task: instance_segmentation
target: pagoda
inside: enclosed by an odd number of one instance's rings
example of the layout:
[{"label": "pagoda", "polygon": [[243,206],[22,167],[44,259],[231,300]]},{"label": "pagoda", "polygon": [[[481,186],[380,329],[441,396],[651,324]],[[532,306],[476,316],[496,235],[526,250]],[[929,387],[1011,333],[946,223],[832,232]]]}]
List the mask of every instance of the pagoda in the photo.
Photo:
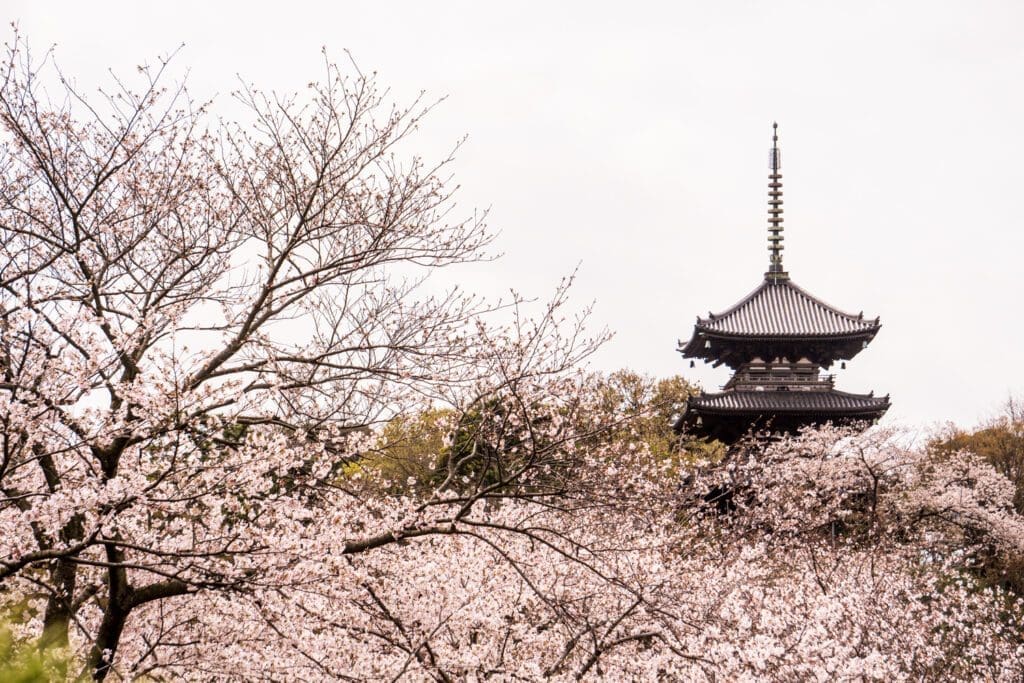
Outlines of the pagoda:
[{"label": "pagoda", "polygon": [[734,373],[719,393],[702,393],[691,397],[676,424],[678,430],[732,444],[749,433],[792,433],[803,427],[828,422],[842,424],[875,422],[890,406],[889,397],[848,393],[836,390],[833,376],[825,373],[834,363],[852,359],[874,338],[881,326],[879,318],[865,318],[863,313],[851,315],[830,306],[795,284],[783,267],[783,225],[781,155],[778,145],[777,124],[773,124],[773,143],[769,158],[768,240],[770,256],[769,267],[758,287],[728,310],[697,319],[691,339],[678,347],[683,357],[728,366]]}]

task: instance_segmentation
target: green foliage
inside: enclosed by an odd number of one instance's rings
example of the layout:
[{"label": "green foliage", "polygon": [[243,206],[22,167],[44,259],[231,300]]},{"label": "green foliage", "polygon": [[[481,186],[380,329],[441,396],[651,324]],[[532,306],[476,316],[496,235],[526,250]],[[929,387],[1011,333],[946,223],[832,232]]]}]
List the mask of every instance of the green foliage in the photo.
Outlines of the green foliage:
[{"label": "green foliage", "polygon": [[[359,476],[379,483],[384,491],[395,494],[430,491],[448,479],[450,488],[489,486],[503,480],[541,452],[551,459],[544,442],[534,443],[530,438],[547,430],[529,429],[521,412],[494,397],[461,415],[443,408],[394,418],[382,429],[373,449],[356,462],[345,463],[339,474],[347,480]],[[645,446],[657,461],[669,460],[681,469],[696,461],[718,461],[725,453],[720,442],[679,437],[671,425],[696,389],[680,376],[657,379],[625,369],[593,379],[590,409],[578,412],[557,412],[574,423],[577,433],[592,435],[581,440],[580,447],[611,446],[615,449]],[[553,490],[555,481],[571,470],[572,463],[545,460],[533,475],[532,485]],[[536,420],[550,420],[554,415],[533,405],[526,412],[533,416],[534,428],[545,426]],[[542,470],[550,473],[551,482],[538,479]]]},{"label": "green foliage", "polygon": [[[944,457],[959,451],[969,451],[981,456],[1014,484],[1014,507],[1017,513],[1024,514],[1024,406],[1011,398],[1006,403],[1003,414],[990,419],[971,432],[950,424],[941,436],[931,440],[928,447],[936,457]],[[1024,557],[1011,557],[987,556],[982,552],[977,557],[977,574],[982,586],[998,585],[1018,595],[1024,595]]]},{"label": "green foliage", "polygon": [[396,417],[382,429],[374,448],[357,462],[347,463],[342,472],[347,479],[357,474],[364,475],[371,474],[382,482],[386,482],[385,488],[394,494],[434,486],[439,464],[445,449],[445,437],[450,433],[454,412],[446,409],[432,409],[418,414]]},{"label": "green foliage", "polygon": [[14,626],[21,623],[26,617],[27,603],[10,610],[6,618],[0,621],[0,681],[7,683],[41,683],[54,680],[67,680],[69,671],[75,671],[72,660],[66,648],[45,645],[45,639],[22,639],[17,636]]},{"label": "green foliage", "polygon": [[699,462],[718,463],[725,457],[727,449],[724,443],[717,440],[688,436],[681,439],[680,447],[682,455],[681,460],[690,463]]},{"label": "green foliage", "polygon": [[[562,409],[537,405],[523,407],[511,404],[496,396],[482,401],[461,415],[452,410],[438,409],[395,418],[382,429],[373,449],[357,461],[346,466],[342,476],[350,478],[357,474],[380,485],[388,493],[428,493],[441,486],[453,491],[477,490],[505,482],[518,489],[552,490],[552,483],[567,470],[551,446],[549,429],[552,419]],[[552,475],[546,480],[542,470]],[[521,476],[528,468],[530,476]]]},{"label": "green foliage", "polygon": [[724,454],[724,446],[717,441],[680,437],[673,429],[673,421],[684,409],[688,398],[697,392],[697,388],[678,375],[667,378],[657,379],[628,370],[619,370],[601,379],[599,410],[605,420],[618,416],[621,422],[604,436],[608,442],[618,442],[627,445],[631,442],[643,442],[658,461],[670,460],[679,466],[698,460],[718,461]]},{"label": "green foliage", "polygon": [[1014,506],[1018,513],[1024,514],[1024,406],[1010,398],[1006,405],[1003,414],[989,420],[974,431],[968,431],[950,425],[944,434],[930,442],[930,448],[939,455],[965,450],[975,453],[990,462],[996,470],[1008,478],[1015,486]]},{"label": "green foliage", "polygon": [[[546,428],[551,423],[552,415],[537,405],[525,411],[498,398],[491,398],[463,414],[455,426],[451,445],[442,452],[438,463],[435,486],[447,480],[453,490],[493,487],[514,480],[514,487],[525,485],[533,490],[558,490],[557,478],[565,472],[568,465],[549,450],[551,436]],[[540,468],[530,467],[543,464],[550,477],[538,477]],[[533,470],[529,479],[517,476],[529,467]]]}]

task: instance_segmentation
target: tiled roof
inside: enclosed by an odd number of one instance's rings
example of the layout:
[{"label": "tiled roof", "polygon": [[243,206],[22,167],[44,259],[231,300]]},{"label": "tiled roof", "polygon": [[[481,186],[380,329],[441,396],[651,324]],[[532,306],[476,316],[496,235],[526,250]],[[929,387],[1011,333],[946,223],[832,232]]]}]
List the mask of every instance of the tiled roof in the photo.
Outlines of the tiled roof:
[{"label": "tiled roof", "polygon": [[882,397],[854,394],[836,391],[779,391],[769,390],[767,391],[728,391],[716,394],[703,394],[689,398],[688,406],[689,410],[738,413],[759,413],[814,412],[847,414],[870,413],[884,413],[889,406],[888,396]]},{"label": "tiled roof", "polygon": [[759,287],[733,307],[720,314],[698,319],[697,330],[728,336],[759,337],[814,337],[855,335],[876,332],[880,325],[878,319],[864,319],[862,315],[852,315],[838,310],[819,300],[788,280],[765,280]]}]

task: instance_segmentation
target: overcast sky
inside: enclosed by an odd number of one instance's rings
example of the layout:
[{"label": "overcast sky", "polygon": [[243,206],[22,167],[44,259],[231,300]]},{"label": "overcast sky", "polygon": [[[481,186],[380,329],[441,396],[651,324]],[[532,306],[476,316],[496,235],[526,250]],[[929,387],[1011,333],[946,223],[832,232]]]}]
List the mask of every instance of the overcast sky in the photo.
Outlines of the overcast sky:
[{"label": "overcast sky", "polygon": [[448,98],[425,124],[415,144],[427,155],[442,152],[465,133],[470,136],[455,166],[462,208],[490,207],[501,261],[460,271],[464,286],[493,296],[511,288],[536,296],[548,295],[560,277],[582,265],[574,297],[579,306],[595,301],[595,321],[617,333],[594,362],[601,369],[625,367],[660,376],[680,373],[712,390],[728,379],[728,369],[689,368],[675,351],[677,339],[689,338],[696,315],[727,308],[759,284],[767,265],[766,180],[771,121],[779,121],[785,189],[785,264],[794,282],[842,310],[883,318],[882,332],[839,376],[840,389],[892,394],[891,422],[927,425],[950,419],[968,425],[996,411],[1009,394],[1024,396],[1022,294],[1024,290],[1024,3],[1018,2],[506,2],[86,2],[0,0],[5,12],[37,50],[55,43],[57,61],[85,87],[101,84],[106,68],[129,75],[135,65],[185,45],[176,60],[197,95],[215,95],[222,112],[239,75],[265,89],[296,90],[323,74],[321,45],[340,60],[346,48],[404,102],[420,91]]}]

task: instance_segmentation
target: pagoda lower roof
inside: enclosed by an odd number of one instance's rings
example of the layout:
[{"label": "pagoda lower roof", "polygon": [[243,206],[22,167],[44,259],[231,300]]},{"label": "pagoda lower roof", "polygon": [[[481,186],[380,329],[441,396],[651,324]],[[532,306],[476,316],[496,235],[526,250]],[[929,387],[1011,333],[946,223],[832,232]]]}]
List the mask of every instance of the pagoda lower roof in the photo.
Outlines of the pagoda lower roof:
[{"label": "pagoda lower roof", "polygon": [[685,357],[712,358],[718,356],[715,350],[709,351],[708,340],[777,340],[781,341],[805,339],[828,340],[872,339],[881,326],[879,319],[865,319],[863,314],[855,315],[840,311],[810,294],[786,278],[766,278],[759,286],[734,306],[719,314],[711,314],[706,318],[698,317],[691,340],[679,348]]},{"label": "pagoda lower roof", "polygon": [[822,391],[779,390],[751,391],[743,390],[693,396],[687,401],[687,413],[754,414],[811,413],[825,415],[861,415],[878,417],[890,407],[889,396],[879,397],[872,395],[853,394],[834,390]]},{"label": "pagoda lower roof", "polygon": [[890,406],[889,398],[846,393],[833,390],[824,391],[774,390],[758,391],[728,390],[717,394],[703,394],[689,398],[684,412],[673,425],[675,431],[684,431],[692,436],[716,439],[728,445],[737,443],[747,436],[774,434],[795,434],[806,428],[826,423],[841,425],[855,425],[873,422],[882,417]]}]

